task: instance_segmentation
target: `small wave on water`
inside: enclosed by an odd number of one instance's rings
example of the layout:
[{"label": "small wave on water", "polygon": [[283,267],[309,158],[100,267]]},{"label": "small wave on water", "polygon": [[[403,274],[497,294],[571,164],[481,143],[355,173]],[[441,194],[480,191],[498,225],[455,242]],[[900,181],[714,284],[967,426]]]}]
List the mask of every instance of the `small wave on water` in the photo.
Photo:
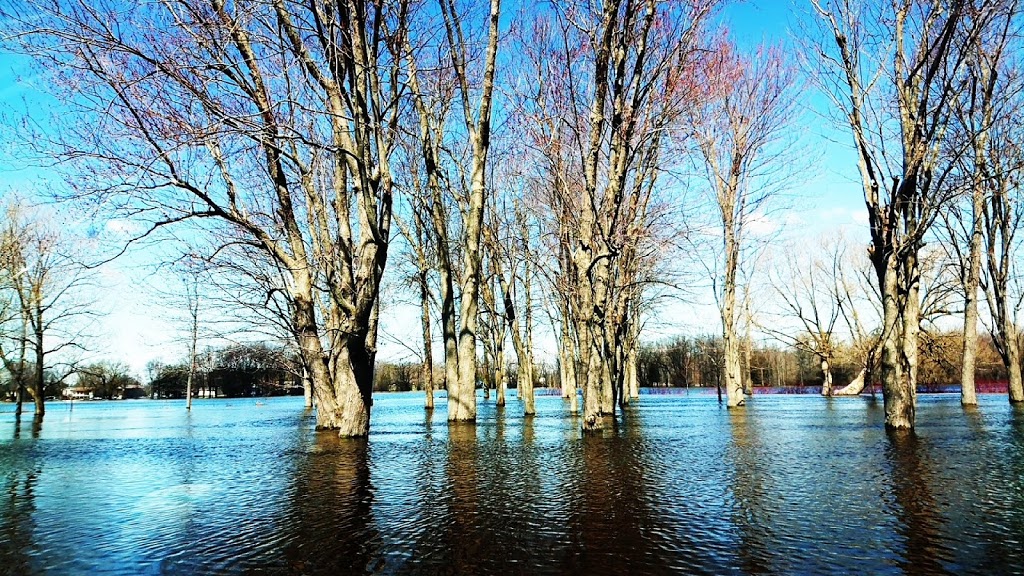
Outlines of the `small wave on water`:
[{"label": "small wave on water", "polygon": [[[0,574],[497,574],[858,573],[979,574],[1024,572],[1020,541],[1024,526],[1024,413],[1007,406],[1003,397],[984,397],[977,411],[962,411],[955,396],[922,396],[914,436],[887,435],[879,402],[866,398],[835,399],[773,395],[754,397],[743,410],[726,410],[708,395],[642,395],[604,434],[585,436],[559,396],[538,397],[538,415],[525,418],[513,395],[504,409],[481,400],[477,424],[448,425],[443,402],[426,414],[419,394],[387,394],[376,397],[370,439],[348,440],[314,430],[298,399],[267,399],[258,411],[248,402],[200,401],[188,415],[164,402],[90,403],[75,407],[73,422],[45,421],[37,434],[8,435],[0,444]],[[6,414],[0,414],[0,431],[13,429]]]}]

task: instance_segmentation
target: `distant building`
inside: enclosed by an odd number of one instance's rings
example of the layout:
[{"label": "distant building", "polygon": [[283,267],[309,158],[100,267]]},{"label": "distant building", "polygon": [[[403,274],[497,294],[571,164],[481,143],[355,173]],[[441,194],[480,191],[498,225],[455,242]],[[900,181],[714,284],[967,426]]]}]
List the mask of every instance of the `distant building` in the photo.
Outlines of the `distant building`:
[{"label": "distant building", "polygon": [[141,399],[147,396],[145,391],[141,385],[131,385],[124,388],[121,395],[121,399]]},{"label": "distant building", "polygon": [[90,387],[80,386],[73,386],[73,387],[64,388],[63,395],[65,399],[94,399],[94,389]]}]

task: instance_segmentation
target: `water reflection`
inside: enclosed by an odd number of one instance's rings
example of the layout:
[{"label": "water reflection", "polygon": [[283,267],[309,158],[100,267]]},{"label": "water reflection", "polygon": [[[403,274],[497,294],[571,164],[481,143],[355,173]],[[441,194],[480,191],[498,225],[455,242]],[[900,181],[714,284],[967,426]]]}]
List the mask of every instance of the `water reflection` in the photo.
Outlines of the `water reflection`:
[{"label": "water reflection", "polygon": [[378,570],[383,561],[378,550],[380,537],[371,520],[371,514],[374,503],[374,488],[371,482],[369,445],[365,439],[342,439],[329,432],[318,432],[314,446],[295,471],[295,485],[291,495],[293,509],[290,516],[295,525],[283,553],[290,571],[299,574],[368,574]]},{"label": "water reflection", "polygon": [[574,509],[571,513],[570,537],[575,539],[573,554],[567,558],[565,573],[614,574],[642,573],[651,574],[679,572],[681,563],[689,559],[679,554],[679,547],[686,544],[670,536],[672,530],[663,524],[659,511],[664,497],[664,477],[659,477],[651,447],[640,419],[632,416],[632,406],[614,434],[600,436],[587,434],[581,439],[580,474],[572,484],[576,492],[573,496]]},{"label": "water reflection", "polygon": [[0,502],[0,568],[0,573],[21,574],[30,574],[35,572],[30,561],[31,556],[26,552],[34,548],[33,534],[35,529],[34,514],[36,510],[35,498],[36,486],[40,472],[37,468],[27,471],[15,469],[7,472],[3,479],[3,491]]},{"label": "water reflection", "polygon": [[[39,438],[42,430],[43,420],[43,416],[38,414],[34,414],[32,419],[31,432],[31,438],[35,439]],[[15,413],[14,428],[13,438],[16,440],[22,438],[22,421],[23,417],[22,413]]]},{"label": "water reflection", "polygon": [[927,446],[913,431],[899,430],[887,430],[888,442],[886,449],[886,458],[889,464],[889,481],[894,496],[895,516],[898,521],[897,532],[903,539],[903,556],[900,564],[905,574],[950,574],[942,563],[949,560],[949,548],[943,544],[941,535],[944,531],[944,520],[938,511],[939,507],[931,491],[935,481],[932,464]]},{"label": "water reflection", "polygon": [[442,573],[453,574],[469,574],[478,573],[477,564],[481,559],[486,540],[477,522],[481,485],[477,439],[477,428],[475,423],[449,423],[446,465],[446,475],[450,485],[450,492],[445,499],[443,512],[445,519],[442,523],[444,529],[440,541],[446,544],[441,548],[447,557],[443,565],[447,568]]},{"label": "water reflection", "polygon": [[[19,422],[20,438],[0,438],[0,573],[414,574],[497,574],[860,573],[959,574],[1024,573],[1019,536],[1024,532],[1024,411],[984,397],[978,412],[960,410],[958,397],[920,399],[918,435],[886,435],[879,406],[856,399],[757,398],[742,411],[719,409],[712,396],[645,397],[623,410],[617,426],[598,435],[583,435],[559,398],[538,398],[535,418],[481,402],[477,424],[448,425],[443,405],[425,420],[420,395],[385,395],[375,405],[374,432],[368,440],[350,441],[314,431],[298,399],[271,399],[255,410],[251,402],[200,403],[190,414],[171,402],[89,403],[75,407],[75,419],[52,419],[31,438],[29,422]],[[9,431],[14,415],[0,413],[0,429]]]},{"label": "water reflection", "polygon": [[744,574],[764,574],[772,572],[773,534],[773,519],[768,507],[764,506],[764,500],[771,489],[771,477],[765,469],[769,462],[764,445],[765,433],[757,428],[757,419],[747,410],[729,410],[730,429],[732,434],[732,442],[728,454],[734,466],[731,485],[732,502],[732,521],[739,531],[736,551]]}]

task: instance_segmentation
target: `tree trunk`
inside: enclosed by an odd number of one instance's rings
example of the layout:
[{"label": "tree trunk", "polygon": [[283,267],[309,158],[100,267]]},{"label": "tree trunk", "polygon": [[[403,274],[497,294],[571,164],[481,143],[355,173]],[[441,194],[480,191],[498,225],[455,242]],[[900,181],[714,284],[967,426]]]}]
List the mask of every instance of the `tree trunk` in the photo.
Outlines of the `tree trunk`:
[{"label": "tree trunk", "polygon": [[[490,390],[493,384],[492,381],[492,374],[490,361],[491,357],[488,351],[488,347],[485,342],[482,366],[483,374],[481,381],[484,399],[485,401],[490,399]],[[490,330],[485,330],[486,332]]]},{"label": "tree trunk", "polygon": [[[964,310],[964,340],[962,354],[961,377],[961,405],[977,405],[975,383],[977,348],[978,301],[983,233],[984,188],[980,182],[975,182],[972,192],[972,225],[966,274],[963,278],[963,287],[965,295]],[[976,147],[975,162],[984,161],[984,143],[980,142]]]},{"label": "tree trunk", "polygon": [[189,355],[190,364],[189,365],[189,372],[186,385],[186,410],[190,412],[192,404],[192,388],[196,370],[196,353],[198,334],[198,295],[192,294],[196,296],[196,300],[189,303],[191,309],[190,311],[192,318],[191,335]]},{"label": "tree trunk", "polygon": [[26,357],[28,334],[28,315],[23,313],[22,316],[22,332],[19,347],[19,359],[17,371],[17,381],[16,416],[20,417],[23,411],[23,407],[24,397],[26,389],[25,384],[25,375]]},{"label": "tree trunk", "polygon": [[525,223],[521,226],[524,246],[524,271],[523,284],[525,337],[523,342],[526,362],[529,369],[525,377],[522,381],[522,392],[520,396],[524,402],[524,415],[532,415],[536,414],[534,387],[536,376],[534,368],[533,343],[532,286],[530,269],[531,265],[529,252],[526,248],[528,231]]},{"label": "tree trunk", "polygon": [[908,261],[898,265],[894,256],[885,260],[884,275],[882,279],[883,323],[880,369],[887,428],[912,429],[915,423],[916,393],[914,377],[916,373],[916,360],[918,309],[917,290],[901,291],[901,268],[913,268]]},{"label": "tree trunk", "polygon": [[[303,367],[302,380],[304,400],[304,407],[307,409],[313,409],[313,386],[309,376],[309,372],[307,368]],[[207,382],[208,395],[210,389],[209,382]],[[216,398],[216,393],[211,396]]]},{"label": "tree trunk", "polygon": [[823,382],[821,392],[823,396],[832,396],[833,379],[830,362],[828,358],[821,358],[821,368],[823,375]]},{"label": "tree trunk", "polygon": [[41,294],[36,294],[34,305],[35,324],[33,345],[35,354],[34,376],[30,392],[33,397],[35,407],[34,414],[41,419],[45,413],[45,357],[43,321],[43,314],[41,300]]},{"label": "tree trunk", "polygon": [[486,171],[490,140],[491,111],[498,40],[500,0],[491,0],[490,5],[488,42],[479,103],[479,112],[475,122],[470,116],[468,104],[470,96],[464,69],[467,46],[457,44],[446,12],[446,26],[456,72],[459,77],[466,125],[472,147],[472,160],[470,183],[469,205],[464,222],[463,270],[458,348],[458,385],[454,395],[449,391],[448,420],[453,421],[476,421],[476,354],[481,266],[481,253],[480,246],[484,211],[486,203]]},{"label": "tree trunk", "polygon": [[569,400],[569,412],[576,415],[579,411],[577,388],[577,381],[575,349],[569,324],[570,320],[567,314],[563,312],[562,317],[561,338],[559,348],[563,395]]},{"label": "tree trunk", "polygon": [[419,277],[421,308],[421,319],[424,353],[421,371],[421,377],[425,394],[425,410],[434,410],[433,369],[431,325],[427,271],[422,270]]},{"label": "tree trunk", "polygon": [[614,326],[606,321],[603,331],[603,356],[602,369],[600,373],[601,414],[605,416],[615,416],[617,381],[620,377],[621,364],[619,360],[620,350],[615,341]]},{"label": "tree trunk", "polygon": [[1022,385],[1022,380],[1021,361],[1016,327],[1012,320],[1012,316],[1008,313],[1004,315],[1004,322],[1003,331],[1005,335],[1005,340],[1004,345],[1006,352],[1006,367],[1008,371],[1009,382],[1008,383],[1008,398],[1011,403],[1017,403],[1024,402],[1024,385]]},{"label": "tree trunk", "polygon": [[[583,430],[588,431],[598,430],[604,426],[601,418],[600,383],[600,376],[603,366],[601,351],[595,342],[601,337],[593,334],[602,329],[596,320],[592,317],[586,320],[579,320],[578,333],[581,337],[581,364],[584,368],[581,378],[583,382]],[[583,290],[583,308],[587,310],[590,299],[589,291]]]},{"label": "tree trunk", "polygon": [[744,302],[745,329],[745,333],[743,341],[743,362],[741,368],[741,376],[743,383],[743,390],[745,395],[749,396],[753,394],[753,388],[751,374],[751,355],[752,341],[751,334],[752,318],[749,308],[749,303]]},{"label": "tree trunk", "polygon": [[722,363],[727,403],[728,407],[742,406],[745,401],[741,372],[739,342],[735,327],[736,317],[735,309],[736,301],[736,274],[739,263],[739,247],[736,237],[734,216],[736,191],[730,185],[722,184],[723,190],[719,193],[722,216],[724,250],[726,255],[722,291],[721,315],[723,331],[723,359]]},{"label": "tree trunk", "polygon": [[507,376],[505,366],[505,356],[503,338],[496,344],[496,386],[496,406],[506,406],[506,382]]},{"label": "tree trunk", "polygon": [[624,398],[628,401],[638,399],[639,394],[638,364],[637,343],[635,339],[630,346],[626,356],[625,377],[626,384]]},{"label": "tree trunk", "polygon": [[[477,339],[476,335],[479,309],[479,273],[480,263],[478,242],[469,242],[477,246],[475,249],[467,246],[466,264],[467,270],[463,275],[462,301],[458,342],[458,372],[455,389],[449,389],[448,398],[448,421],[476,421],[476,381],[477,359],[476,355]],[[466,232],[470,235],[474,234],[472,227]],[[479,237],[479,226],[477,226],[475,234]]]}]

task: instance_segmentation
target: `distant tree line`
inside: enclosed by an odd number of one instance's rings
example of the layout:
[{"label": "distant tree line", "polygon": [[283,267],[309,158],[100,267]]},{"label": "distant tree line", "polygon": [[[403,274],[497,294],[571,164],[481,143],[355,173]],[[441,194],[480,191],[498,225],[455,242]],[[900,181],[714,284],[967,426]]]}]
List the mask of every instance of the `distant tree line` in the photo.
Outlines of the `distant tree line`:
[{"label": "distant tree line", "polygon": [[[192,387],[194,396],[235,397],[302,395],[302,374],[294,354],[283,348],[260,343],[256,344],[238,344],[209,349],[197,354],[195,380]],[[150,378],[147,391],[153,398],[185,398],[190,365],[185,361],[169,364],[151,362],[148,367]]]},{"label": "distant tree line", "polygon": [[[679,336],[657,343],[641,344],[638,365],[640,384],[646,387],[711,387],[724,386],[721,358],[722,338],[715,336]],[[820,388],[825,377],[816,355],[805,347],[743,342],[741,346],[741,375],[744,387],[775,387],[779,388],[806,387]],[[926,391],[939,390],[957,383],[962,366],[963,333],[958,330],[923,332],[919,341],[918,389]],[[982,383],[1004,385],[1010,376],[990,335],[979,339],[976,367],[977,380]],[[859,347],[849,344],[836,344],[831,369],[833,376],[840,381],[852,381],[862,369],[862,355]]]}]

